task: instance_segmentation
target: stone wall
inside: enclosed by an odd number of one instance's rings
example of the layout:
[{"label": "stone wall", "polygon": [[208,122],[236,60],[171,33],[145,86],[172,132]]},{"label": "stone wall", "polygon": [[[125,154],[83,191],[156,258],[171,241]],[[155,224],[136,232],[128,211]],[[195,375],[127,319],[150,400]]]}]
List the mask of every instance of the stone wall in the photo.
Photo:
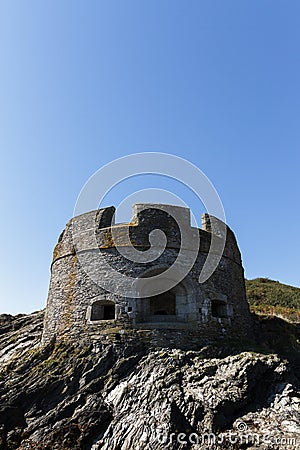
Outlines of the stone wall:
[{"label": "stone wall", "polygon": [[[226,244],[217,268],[205,283],[199,283],[199,276],[210,248],[212,232],[217,239],[221,239],[220,228],[217,219],[204,215],[201,230],[190,226],[190,211],[186,208],[169,206],[162,210],[162,205],[148,205],[134,205],[132,221],[128,224],[113,224],[114,211],[113,207],[90,212],[73,218],[69,221],[54,250],[51,268],[51,277],[44,324],[43,343],[47,343],[54,337],[65,338],[101,340],[112,339],[128,339],[139,330],[139,337],[149,342],[167,342],[168,336],[179,343],[210,339],[231,335],[240,336],[248,333],[251,325],[249,309],[245,294],[244,275],[240,253],[233,232],[226,226],[223,230],[226,234]],[[150,297],[133,297],[130,292],[122,296],[109,292],[103,286],[103,280],[111,281],[110,267],[122,274],[129,275],[139,281],[151,278],[154,273],[161,273],[174,264],[183,245],[188,259],[198,238],[200,245],[192,270],[170,290],[169,298],[175,298],[176,314],[154,315]],[[115,305],[115,319],[91,321],[91,313],[96,301],[108,308],[111,304]],[[120,249],[125,253],[130,250],[129,239],[134,247],[134,251],[153,253],[152,262],[133,262],[120,253]],[[166,237],[166,247],[162,253],[154,246],[150,245],[149,236],[154,229],[162,230]],[[160,306],[165,301],[160,298]],[[74,243],[74,233],[77,237]],[[185,236],[181,236],[184,229]]]}]

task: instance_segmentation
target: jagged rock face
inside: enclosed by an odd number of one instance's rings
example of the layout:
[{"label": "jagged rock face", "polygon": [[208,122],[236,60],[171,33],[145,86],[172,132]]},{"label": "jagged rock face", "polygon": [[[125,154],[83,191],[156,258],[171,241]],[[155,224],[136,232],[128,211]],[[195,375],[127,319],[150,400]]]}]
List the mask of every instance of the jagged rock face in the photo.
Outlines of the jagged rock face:
[{"label": "jagged rock face", "polygon": [[137,342],[133,345],[119,343],[103,345],[68,342],[51,343],[44,347],[38,346],[42,327],[43,313],[36,313],[29,316],[0,316],[1,325],[0,344],[0,449],[68,449],[117,450],[146,449],[226,449],[249,448],[270,449],[299,448],[300,440],[299,409],[300,399],[297,379],[287,364],[274,354],[265,355],[251,352],[244,352],[228,355],[228,349],[217,347],[202,348],[197,351],[183,351],[179,349],[151,349]]}]

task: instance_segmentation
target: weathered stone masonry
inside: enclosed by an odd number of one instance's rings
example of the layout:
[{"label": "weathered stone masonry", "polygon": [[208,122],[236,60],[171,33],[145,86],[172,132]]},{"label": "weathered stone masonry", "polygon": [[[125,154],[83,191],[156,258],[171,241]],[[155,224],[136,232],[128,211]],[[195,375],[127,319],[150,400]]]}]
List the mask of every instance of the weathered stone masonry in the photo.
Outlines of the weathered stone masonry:
[{"label": "weathered stone masonry", "polygon": [[[104,208],[72,218],[61,235],[55,248],[51,268],[51,275],[42,342],[47,343],[54,337],[61,339],[67,338],[105,342],[105,340],[132,340],[138,338],[148,343],[160,346],[180,346],[194,348],[206,342],[229,335],[240,336],[248,333],[251,326],[250,314],[245,292],[244,275],[240,253],[233,232],[226,225],[226,242],[223,254],[216,270],[205,283],[199,283],[199,276],[210,247],[212,233],[219,233],[206,213],[202,218],[202,230],[190,226],[190,212],[186,207],[168,206],[183,218],[186,224],[185,230],[191,236],[200,236],[200,246],[194,265],[185,278],[165,293],[154,296],[135,298],[130,295],[120,296],[107,291],[95,281],[109,279],[112,272],[107,269],[107,264],[118,272],[138,278],[150,278],[155,274],[162,273],[170,267],[177,258],[182,240],[179,229],[172,215],[161,209],[164,205],[146,204],[138,204],[133,206],[133,218],[129,224],[113,224],[114,207]],[[166,237],[166,248],[159,257],[150,262],[133,262],[120,254],[114,243],[126,248],[128,245],[127,235],[135,249],[142,252],[150,248],[149,235],[154,229],[161,229]],[[80,235],[80,245],[75,249],[73,235],[75,229]],[[192,249],[194,241],[192,237],[187,240]],[[87,265],[89,268],[88,275],[84,269]]]}]

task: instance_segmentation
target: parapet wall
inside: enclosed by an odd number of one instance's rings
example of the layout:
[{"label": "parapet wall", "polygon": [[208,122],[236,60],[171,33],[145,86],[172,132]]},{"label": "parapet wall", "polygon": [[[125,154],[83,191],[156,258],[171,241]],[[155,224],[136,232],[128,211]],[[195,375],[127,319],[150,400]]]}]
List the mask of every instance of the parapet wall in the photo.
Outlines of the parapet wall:
[{"label": "parapet wall", "polygon": [[[114,224],[115,207],[109,207],[89,212],[73,218],[68,222],[65,229],[60,236],[54,250],[52,264],[59,258],[87,250],[112,248],[118,246],[125,246],[132,245],[137,248],[146,248],[150,246],[149,235],[153,229],[159,229],[164,232],[167,237],[167,248],[180,249],[182,244],[179,226],[172,216],[160,209],[155,209],[156,205],[160,207],[164,205],[147,204],[145,209],[145,204],[134,204],[132,221],[127,224]],[[190,223],[190,212],[188,208],[171,206],[175,217],[180,218],[183,230],[189,235],[190,240],[186,240],[187,247],[193,248],[193,242],[197,234],[200,239],[200,252],[208,253],[210,249],[211,235],[215,234],[219,239],[218,219],[214,218],[214,227],[212,231],[211,218],[207,213],[202,216],[202,229],[192,227]],[[223,256],[231,259],[241,265],[241,255],[233,232],[227,225],[225,229],[226,241]],[[74,233],[81,238],[76,240],[77,246],[74,242]],[[128,235],[131,241],[128,242]]]},{"label": "parapet wall", "polygon": [[[43,337],[43,344],[53,338],[104,339],[115,334],[124,337],[138,329],[148,336],[155,331],[156,342],[160,332],[164,337],[168,331],[183,336],[186,330],[197,339],[203,340],[230,334],[233,330],[238,334],[248,333],[250,318],[249,308],[246,300],[243,269],[240,254],[234,234],[229,228],[213,217],[206,215],[202,216],[202,230],[191,226],[189,209],[170,205],[138,204],[133,206],[133,217],[129,224],[114,224],[115,207],[100,209],[72,218],[67,224],[54,249]],[[144,278],[151,279],[152,273],[162,273],[173,265],[184,246],[186,256],[192,253],[199,239],[199,248],[195,261],[189,273],[169,291],[175,305],[163,317],[153,310],[153,297],[141,298],[132,296],[130,292],[126,295],[117,295],[103,288],[103,280],[109,280],[114,270],[139,280]],[[212,235],[220,241],[224,236],[224,231],[226,236],[225,246],[216,270],[205,283],[199,283],[199,277],[211,246]],[[114,317],[106,320],[92,320],[92,311],[97,301],[99,305],[114,304],[115,310]],[[165,247],[162,253],[156,247],[153,230],[160,230],[165,236]],[[130,250],[141,254],[141,261],[135,262],[126,257]],[[148,250],[159,257],[145,263],[142,259]],[[160,297],[159,302],[167,301]],[[88,273],[84,268],[89,267]]]}]

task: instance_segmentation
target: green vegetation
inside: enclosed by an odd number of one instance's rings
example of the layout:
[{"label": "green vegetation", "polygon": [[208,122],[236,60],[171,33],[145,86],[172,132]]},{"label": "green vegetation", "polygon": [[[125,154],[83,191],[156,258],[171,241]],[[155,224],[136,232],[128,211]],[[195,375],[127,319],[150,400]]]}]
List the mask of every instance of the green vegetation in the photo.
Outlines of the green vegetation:
[{"label": "green vegetation", "polygon": [[288,285],[266,278],[259,278],[251,280],[246,280],[246,287],[247,297],[252,311],[259,314],[273,315],[283,317],[294,322],[300,322],[300,288],[295,287]]}]

